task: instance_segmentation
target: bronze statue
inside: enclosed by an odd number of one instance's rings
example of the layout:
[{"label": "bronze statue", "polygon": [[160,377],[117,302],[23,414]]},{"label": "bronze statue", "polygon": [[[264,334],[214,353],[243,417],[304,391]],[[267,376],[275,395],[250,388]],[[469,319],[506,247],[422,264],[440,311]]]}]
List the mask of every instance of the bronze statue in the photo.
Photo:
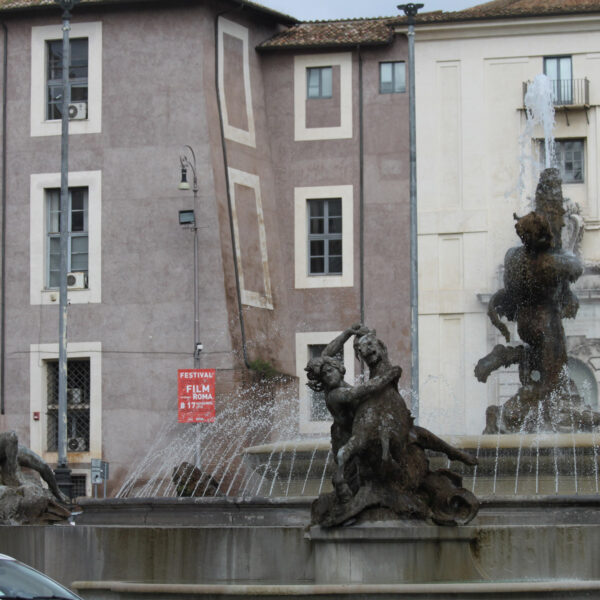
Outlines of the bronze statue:
[{"label": "bronze statue", "polygon": [[172,481],[176,487],[176,493],[178,497],[222,496],[223,495],[219,490],[220,484],[212,475],[204,473],[201,469],[186,461],[173,468],[172,475]]},{"label": "bronze statue", "polygon": [[588,430],[600,422],[600,415],[584,405],[567,373],[567,357],[566,342],[562,318],[574,318],[578,310],[578,300],[570,289],[570,284],[577,280],[584,270],[579,257],[562,249],[561,231],[565,212],[559,175],[557,169],[547,169],[542,172],[536,191],[535,210],[517,220],[515,227],[523,245],[508,250],[504,262],[504,287],[495,293],[490,300],[487,314],[509,343],[510,333],[502,317],[517,323],[517,331],[523,343],[515,346],[498,345],[475,366],[475,376],[483,383],[496,368],[518,364],[521,389],[502,406],[491,406],[487,408],[485,433],[512,432],[557,431],[564,427],[570,430]]},{"label": "bronze statue", "polygon": [[[71,514],[65,505],[71,501],[59,490],[53,471],[38,455],[31,450],[19,444],[17,434],[13,431],[0,433],[0,524],[52,522],[68,518]],[[44,489],[41,484],[24,475],[20,468],[30,469],[38,473],[48,486],[49,491]]]},{"label": "bronze statue", "polygon": [[[450,458],[474,465],[477,461],[468,454],[454,448],[427,430],[414,425],[412,416],[397,388],[402,368],[390,364],[386,348],[374,331],[357,324],[346,330],[327,346],[320,357],[309,361],[306,369],[310,388],[326,393],[326,404],[333,417],[331,440],[336,467],[333,479],[334,492],[320,496],[313,505],[313,522],[326,526],[340,525],[358,517],[369,519],[369,509],[386,508],[398,518],[429,518],[440,524],[465,523],[474,517],[478,509],[478,502],[472,494],[461,487],[461,477],[446,469],[430,472],[426,449],[444,453]],[[344,367],[334,356],[339,353],[344,343],[354,334],[355,354],[368,365],[371,374],[368,381],[352,386],[343,381]]]}]

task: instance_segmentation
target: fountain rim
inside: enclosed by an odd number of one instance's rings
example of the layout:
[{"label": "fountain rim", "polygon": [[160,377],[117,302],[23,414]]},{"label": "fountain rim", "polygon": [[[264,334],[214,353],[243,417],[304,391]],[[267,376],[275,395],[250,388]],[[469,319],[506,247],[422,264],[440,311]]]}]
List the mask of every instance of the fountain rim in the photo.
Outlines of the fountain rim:
[{"label": "fountain rim", "polygon": [[[586,448],[600,445],[600,434],[575,432],[569,433],[549,433],[544,432],[532,434],[490,434],[472,435],[450,434],[439,436],[451,445],[466,449],[515,449],[531,447],[536,448]],[[247,447],[240,453],[250,455],[291,451],[300,452],[309,452],[314,450],[327,451],[331,448],[330,438],[321,437],[301,438],[294,440],[287,440],[275,441],[270,443]]]}]

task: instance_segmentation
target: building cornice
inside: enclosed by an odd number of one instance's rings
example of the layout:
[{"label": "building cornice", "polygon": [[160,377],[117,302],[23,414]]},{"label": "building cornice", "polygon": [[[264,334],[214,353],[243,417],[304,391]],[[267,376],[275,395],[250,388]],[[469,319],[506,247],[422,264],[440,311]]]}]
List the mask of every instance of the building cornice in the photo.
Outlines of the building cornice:
[{"label": "building cornice", "polygon": [[[564,15],[557,17],[523,18],[519,19],[460,22],[445,23],[419,24],[416,29],[416,42],[456,39],[483,38],[565,33],[579,33],[600,30],[600,13],[591,15]],[[398,34],[406,34],[407,30],[405,26],[395,27],[394,32]]]}]

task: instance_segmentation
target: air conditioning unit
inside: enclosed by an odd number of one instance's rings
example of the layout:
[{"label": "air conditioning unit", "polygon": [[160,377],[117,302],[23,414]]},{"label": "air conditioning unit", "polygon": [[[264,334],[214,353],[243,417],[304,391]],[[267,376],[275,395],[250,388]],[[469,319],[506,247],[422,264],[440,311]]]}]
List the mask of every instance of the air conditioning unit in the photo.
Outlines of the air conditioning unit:
[{"label": "air conditioning unit", "polygon": [[72,452],[82,452],[86,451],[87,441],[84,437],[72,437],[68,439],[67,444],[68,450]]},{"label": "air conditioning unit", "polygon": [[74,120],[78,120],[87,119],[87,102],[79,102],[70,104],[69,103],[68,112],[69,119]]},{"label": "air conditioning unit", "polygon": [[86,289],[88,286],[88,278],[86,272],[71,272],[67,274],[67,285],[68,289]]}]

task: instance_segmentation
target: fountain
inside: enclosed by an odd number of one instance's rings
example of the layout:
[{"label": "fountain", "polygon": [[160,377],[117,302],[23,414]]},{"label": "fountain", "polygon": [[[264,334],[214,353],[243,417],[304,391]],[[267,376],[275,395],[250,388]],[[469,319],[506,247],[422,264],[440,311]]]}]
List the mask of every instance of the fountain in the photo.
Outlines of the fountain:
[{"label": "fountain", "polygon": [[[141,462],[134,466],[115,499],[81,501],[83,512],[74,518],[75,526],[13,530],[0,544],[0,551],[16,554],[74,586],[87,598],[168,597],[307,597],[565,598],[590,598],[600,592],[600,563],[595,555],[600,544],[600,510],[597,435],[598,414],[585,405],[568,377],[562,318],[573,317],[578,309],[569,285],[582,272],[578,259],[560,246],[563,211],[560,181],[552,165],[551,114],[542,79],[531,88],[528,125],[545,124],[546,162],[533,209],[516,222],[522,245],[507,252],[504,287],[490,300],[490,319],[503,334],[509,331],[502,318],[515,321],[522,343],[498,345],[477,364],[476,375],[482,380],[502,365],[519,365],[521,388],[505,405],[488,408],[486,434],[443,439],[415,425],[396,386],[399,373],[386,359],[384,347],[374,333],[355,325],[341,335],[357,339],[356,348],[371,370],[369,381],[341,383],[342,368],[333,358],[340,339],[333,340],[321,356],[308,364],[309,383],[326,392],[333,419],[332,440],[298,436],[297,399],[286,380],[265,397],[260,384],[225,403],[214,423],[186,426],[166,422]],[[67,556],[84,551],[88,560],[71,562]],[[53,548],[40,559],[32,548]],[[388,422],[374,404],[384,403]]]}]

